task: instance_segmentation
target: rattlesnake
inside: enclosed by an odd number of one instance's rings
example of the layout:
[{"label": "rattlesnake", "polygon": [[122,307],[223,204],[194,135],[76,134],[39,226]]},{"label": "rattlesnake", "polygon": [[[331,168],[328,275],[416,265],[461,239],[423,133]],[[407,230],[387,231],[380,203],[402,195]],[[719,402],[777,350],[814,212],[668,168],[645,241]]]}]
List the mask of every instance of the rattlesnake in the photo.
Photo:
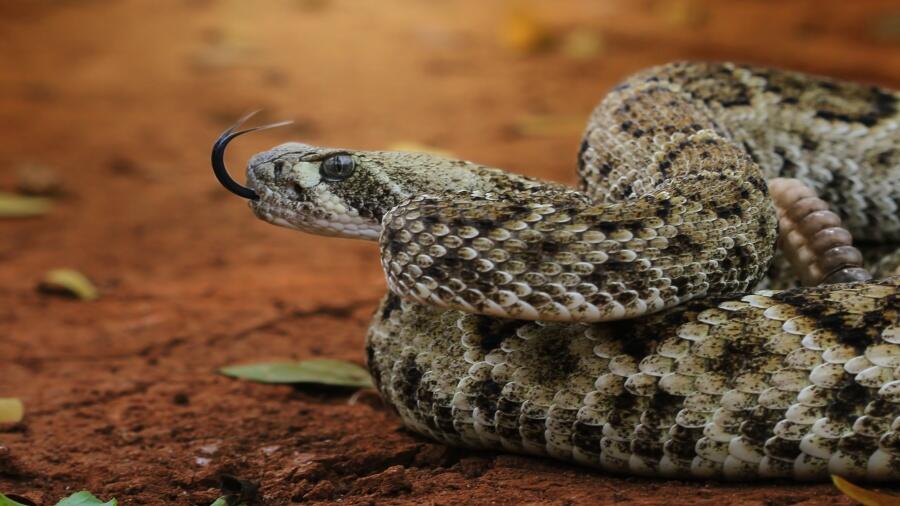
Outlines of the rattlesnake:
[{"label": "rattlesnake", "polygon": [[[900,275],[867,282],[846,234],[820,204],[829,202],[858,242],[883,244],[900,243],[900,95],[888,90],[785,71],[729,64],[677,63],[642,71],[612,90],[592,114],[577,158],[581,190],[429,154],[357,151],[288,143],[254,156],[248,164],[248,189],[228,178],[222,158],[228,141],[246,131],[227,130],[214,145],[213,165],[222,184],[249,200],[255,215],[271,223],[319,234],[379,240],[389,291],[374,316],[367,337],[368,366],[383,396],[410,429],[448,444],[552,456],[620,473],[680,478],[768,478],[821,479],[835,473],[859,480],[898,481],[900,475]],[[766,275],[776,244],[779,218],[787,250],[808,243],[805,257],[793,250],[795,263],[817,263],[822,278],[848,282],[749,294]],[[799,195],[777,211],[766,185],[779,177],[795,178],[822,199]],[[801,242],[784,236],[796,224]]]}]

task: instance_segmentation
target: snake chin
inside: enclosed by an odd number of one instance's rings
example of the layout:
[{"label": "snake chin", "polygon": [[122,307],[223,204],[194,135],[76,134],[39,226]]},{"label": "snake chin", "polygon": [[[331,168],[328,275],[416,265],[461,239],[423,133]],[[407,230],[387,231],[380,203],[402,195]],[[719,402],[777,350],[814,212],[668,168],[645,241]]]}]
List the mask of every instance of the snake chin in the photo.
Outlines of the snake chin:
[{"label": "snake chin", "polygon": [[381,232],[381,225],[358,216],[342,215],[329,215],[325,213],[313,203],[293,201],[289,198],[267,189],[258,192],[261,197],[258,201],[250,201],[250,207],[257,217],[271,224],[291,229],[320,235],[356,239],[377,240]]}]

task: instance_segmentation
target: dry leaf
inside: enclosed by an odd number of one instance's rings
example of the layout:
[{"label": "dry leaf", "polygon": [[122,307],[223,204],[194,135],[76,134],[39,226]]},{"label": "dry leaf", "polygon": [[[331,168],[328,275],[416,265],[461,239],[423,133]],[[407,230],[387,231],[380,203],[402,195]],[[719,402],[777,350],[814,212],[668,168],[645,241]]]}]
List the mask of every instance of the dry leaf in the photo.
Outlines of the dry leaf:
[{"label": "dry leaf", "polygon": [[99,298],[99,292],[90,280],[80,272],[70,269],[56,269],[47,272],[38,287],[39,291],[50,294],[65,295],[77,298],[83,300],[93,300]]},{"label": "dry leaf", "polygon": [[448,151],[430,146],[414,142],[400,141],[390,145],[387,149],[391,151],[412,152],[418,152],[427,153],[447,158],[451,158],[454,156]]},{"label": "dry leaf", "polygon": [[866,506],[900,506],[900,496],[892,495],[868,490],[853,484],[838,476],[832,474],[832,480],[834,484],[842,493]]},{"label": "dry leaf", "polygon": [[707,7],[695,0],[667,0],[659,5],[658,9],[658,13],[663,22],[670,26],[678,28],[699,28],[707,22],[708,14]]},{"label": "dry leaf", "polygon": [[38,216],[45,214],[51,210],[51,200],[37,197],[29,197],[0,192],[0,218],[18,218]]},{"label": "dry leaf", "polygon": [[0,398],[0,423],[16,423],[22,420],[24,413],[24,406],[21,400],[16,398]]},{"label": "dry leaf", "polygon": [[586,118],[582,115],[526,115],[519,118],[514,124],[514,129],[518,134],[528,136],[541,136],[568,135],[580,133],[584,128]]},{"label": "dry leaf", "polygon": [[330,0],[295,0],[295,5],[305,11],[312,12],[316,12],[321,11],[328,7],[330,3]]},{"label": "dry leaf", "polygon": [[503,47],[522,54],[530,54],[549,47],[553,40],[553,36],[549,27],[536,13],[534,9],[522,3],[515,3],[508,7],[502,19],[498,37]]},{"label": "dry leaf", "polygon": [[563,55],[569,59],[582,61],[593,59],[603,54],[605,47],[603,39],[597,32],[587,29],[578,29],[568,33],[563,40],[561,50]]},{"label": "dry leaf", "polygon": [[873,38],[881,42],[896,42],[900,41],[900,10],[891,10],[880,13],[871,20],[869,24],[869,31]]}]

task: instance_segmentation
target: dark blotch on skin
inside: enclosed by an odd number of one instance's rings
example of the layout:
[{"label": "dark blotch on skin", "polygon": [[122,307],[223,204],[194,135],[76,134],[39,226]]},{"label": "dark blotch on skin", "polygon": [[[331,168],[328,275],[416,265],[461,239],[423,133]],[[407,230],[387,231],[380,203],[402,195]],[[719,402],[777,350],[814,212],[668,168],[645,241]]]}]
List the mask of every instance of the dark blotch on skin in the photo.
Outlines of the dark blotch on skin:
[{"label": "dark blotch on skin", "polygon": [[746,106],[751,104],[749,97],[743,94],[731,100],[729,100],[720,102],[723,107],[727,107]]},{"label": "dark blotch on skin", "polygon": [[664,456],[663,445],[658,439],[652,439],[648,438],[638,438],[633,440],[631,444],[631,451],[636,455],[654,463],[659,461]]},{"label": "dark blotch on skin", "polygon": [[405,406],[412,410],[417,409],[418,399],[418,392],[421,379],[423,375],[423,371],[416,365],[414,355],[405,357],[401,366],[401,372],[403,379],[401,394]]},{"label": "dark blotch on skin", "polygon": [[453,410],[451,406],[434,405],[434,425],[442,432],[449,434],[458,434],[453,422]]},{"label": "dark blotch on skin", "polygon": [[603,436],[602,432],[603,426],[588,425],[577,421],[574,425],[574,433],[572,437],[572,443],[576,446],[585,450],[599,455],[603,449],[601,443]]},{"label": "dark blotch on skin", "polygon": [[757,443],[762,444],[773,435],[773,430],[774,426],[781,418],[782,414],[777,410],[771,410],[757,406],[757,408],[749,411],[747,416],[740,426],[740,433],[746,438]]},{"label": "dark blotch on skin", "polygon": [[609,163],[604,163],[600,165],[598,173],[599,176],[606,177],[612,172],[613,168],[613,166]]},{"label": "dark blotch on skin", "polygon": [[847,453],[854,455],[869,456],[878,448],[878,438],[868,437],[857,433],[842,436],[838,443],[838,449]]},{"label": "dark blotch on skin", "polygon": [[716,207],[715,210],[716,215],[720,218],[725,219],[729,218],[733,216],[740,216],[744,213],[739,203],[735,202],[730,204],[723,205],[720,207]]},{"label": "dark blotch on skin", "polygon": [[366,342],[366,363],[376,387],[379,392],[383,392],[382,388],[381,379],[381,375],[377,373],[377,372],[374,366],[375,364],[375,349],[371,342]]},{"label": "dark blotch on skin", "polygon": [[585,165],[584,155],[589,147],[587,140],[582,140],[578,153],[577,161],[578,165],[579,172],[583,172]]},{"label": "dark blotch on skin", "polygon": [[498,347],[503,340],[515,336],[518,329],[527,322],[519,320],[504,319],[477,315],[476,329],[481,339],[480,344],[480,348],[486,352],[488,352]]},{"label": "dark blotch on skin", "polygon": [[668,178],[668,170],[671,166],[671,162],[668,160],[663,160],[663,161],[659,163],[658,168],[659,166],[660,173],[664,178]]},{"label": "dark blotch on skin", "polygon": [[847,378],[845,384],[838,392],[828,403],[825,408],[826,415],[830,418],[840,420],[846,420],[848,424],[852,424],[860,415],[859,408],[868,402],[869,394],[866,388]]},{"label": "dark blotch on skin", "polygon": [[[876,87],[872,87],[867,90],[871,95],[870,100],[871,111],[859,114],[855,114],[848,112],[839,112],[827,110],[817,110],[814,116],[828,120],[836,120],[846,122],[855,122],[871,127],[880,121],[880,120],[897,112],[897,107],[896,98],[891,94],[886,93]],[[832,83],[824,81],[819,84],[824,88],[829,89],[826,85],[831,85],[836,91],[837,87]]]},{"label": "dark blotch on skin", "polygon": [[497,402],[503,387],[489,378],[481,384],[478,392],[475,397],[475,404],[478,408],[486,413],[488,417],[492,417],[497,410]]},{"label": "dark blotch on skin", "polygon": [[677,255],[691,252],[694,243],[690,237],[684,234],[679,234],[670,239],[666,248],[667,252],[673,255]]},{"label": "dark blotch on skin", "polygon": [[680,460],[688,462],[692,460],[696,455],[695,449],[696,441],[691,439],[679,440],[673,438],[666,442],[665,446],[664,446],[668,453]]},{"label": "dark blotch on skin", "polygon": [[781,459],[792,460],[799,456],[801,453],[799,440],[789,440],[781,438],[775,438],[766,442],[764,447],[768,455]]},{"label": "dark blotch on skin", "polygon": [[670,200],[660,200],[656,213],[657,216],[664,219],[668,217],[671,213],[671,208],[672,206]]},{"label": "dark blotch on skin", "polygon": [[396,295],[389,291],[386,299],[382,307],[381,316],[381,320],[386,320],[389,318],[392,311],[400,308],[401,302],[400,297]]},{"label": "dark blotch on skin", "polygon": [[879,153],[876,158],[879,164],[886,165],[890,165],[892,158],[896,155],[896,150],[890,148],[889,150]]},{"label": "dark blotch on skin", "polygon": [[556,253],[560,251],[560,246],[557,242],[546,240],[541,242],[541,250],[546,253]]}]

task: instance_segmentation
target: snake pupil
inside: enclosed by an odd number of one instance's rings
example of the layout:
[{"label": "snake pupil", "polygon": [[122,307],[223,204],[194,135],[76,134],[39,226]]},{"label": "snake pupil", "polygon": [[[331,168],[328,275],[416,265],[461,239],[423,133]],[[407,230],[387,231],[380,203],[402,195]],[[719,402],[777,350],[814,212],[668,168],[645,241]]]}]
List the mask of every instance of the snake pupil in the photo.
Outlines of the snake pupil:
[{"label": "snake pupil", "polygon": [[353,173],[355,166],[353,158],[347,154],[337,154],[325,159],[322,163],[321,168],[322,175],[326,180],[335,181],[340,181],[345,179]]}]

